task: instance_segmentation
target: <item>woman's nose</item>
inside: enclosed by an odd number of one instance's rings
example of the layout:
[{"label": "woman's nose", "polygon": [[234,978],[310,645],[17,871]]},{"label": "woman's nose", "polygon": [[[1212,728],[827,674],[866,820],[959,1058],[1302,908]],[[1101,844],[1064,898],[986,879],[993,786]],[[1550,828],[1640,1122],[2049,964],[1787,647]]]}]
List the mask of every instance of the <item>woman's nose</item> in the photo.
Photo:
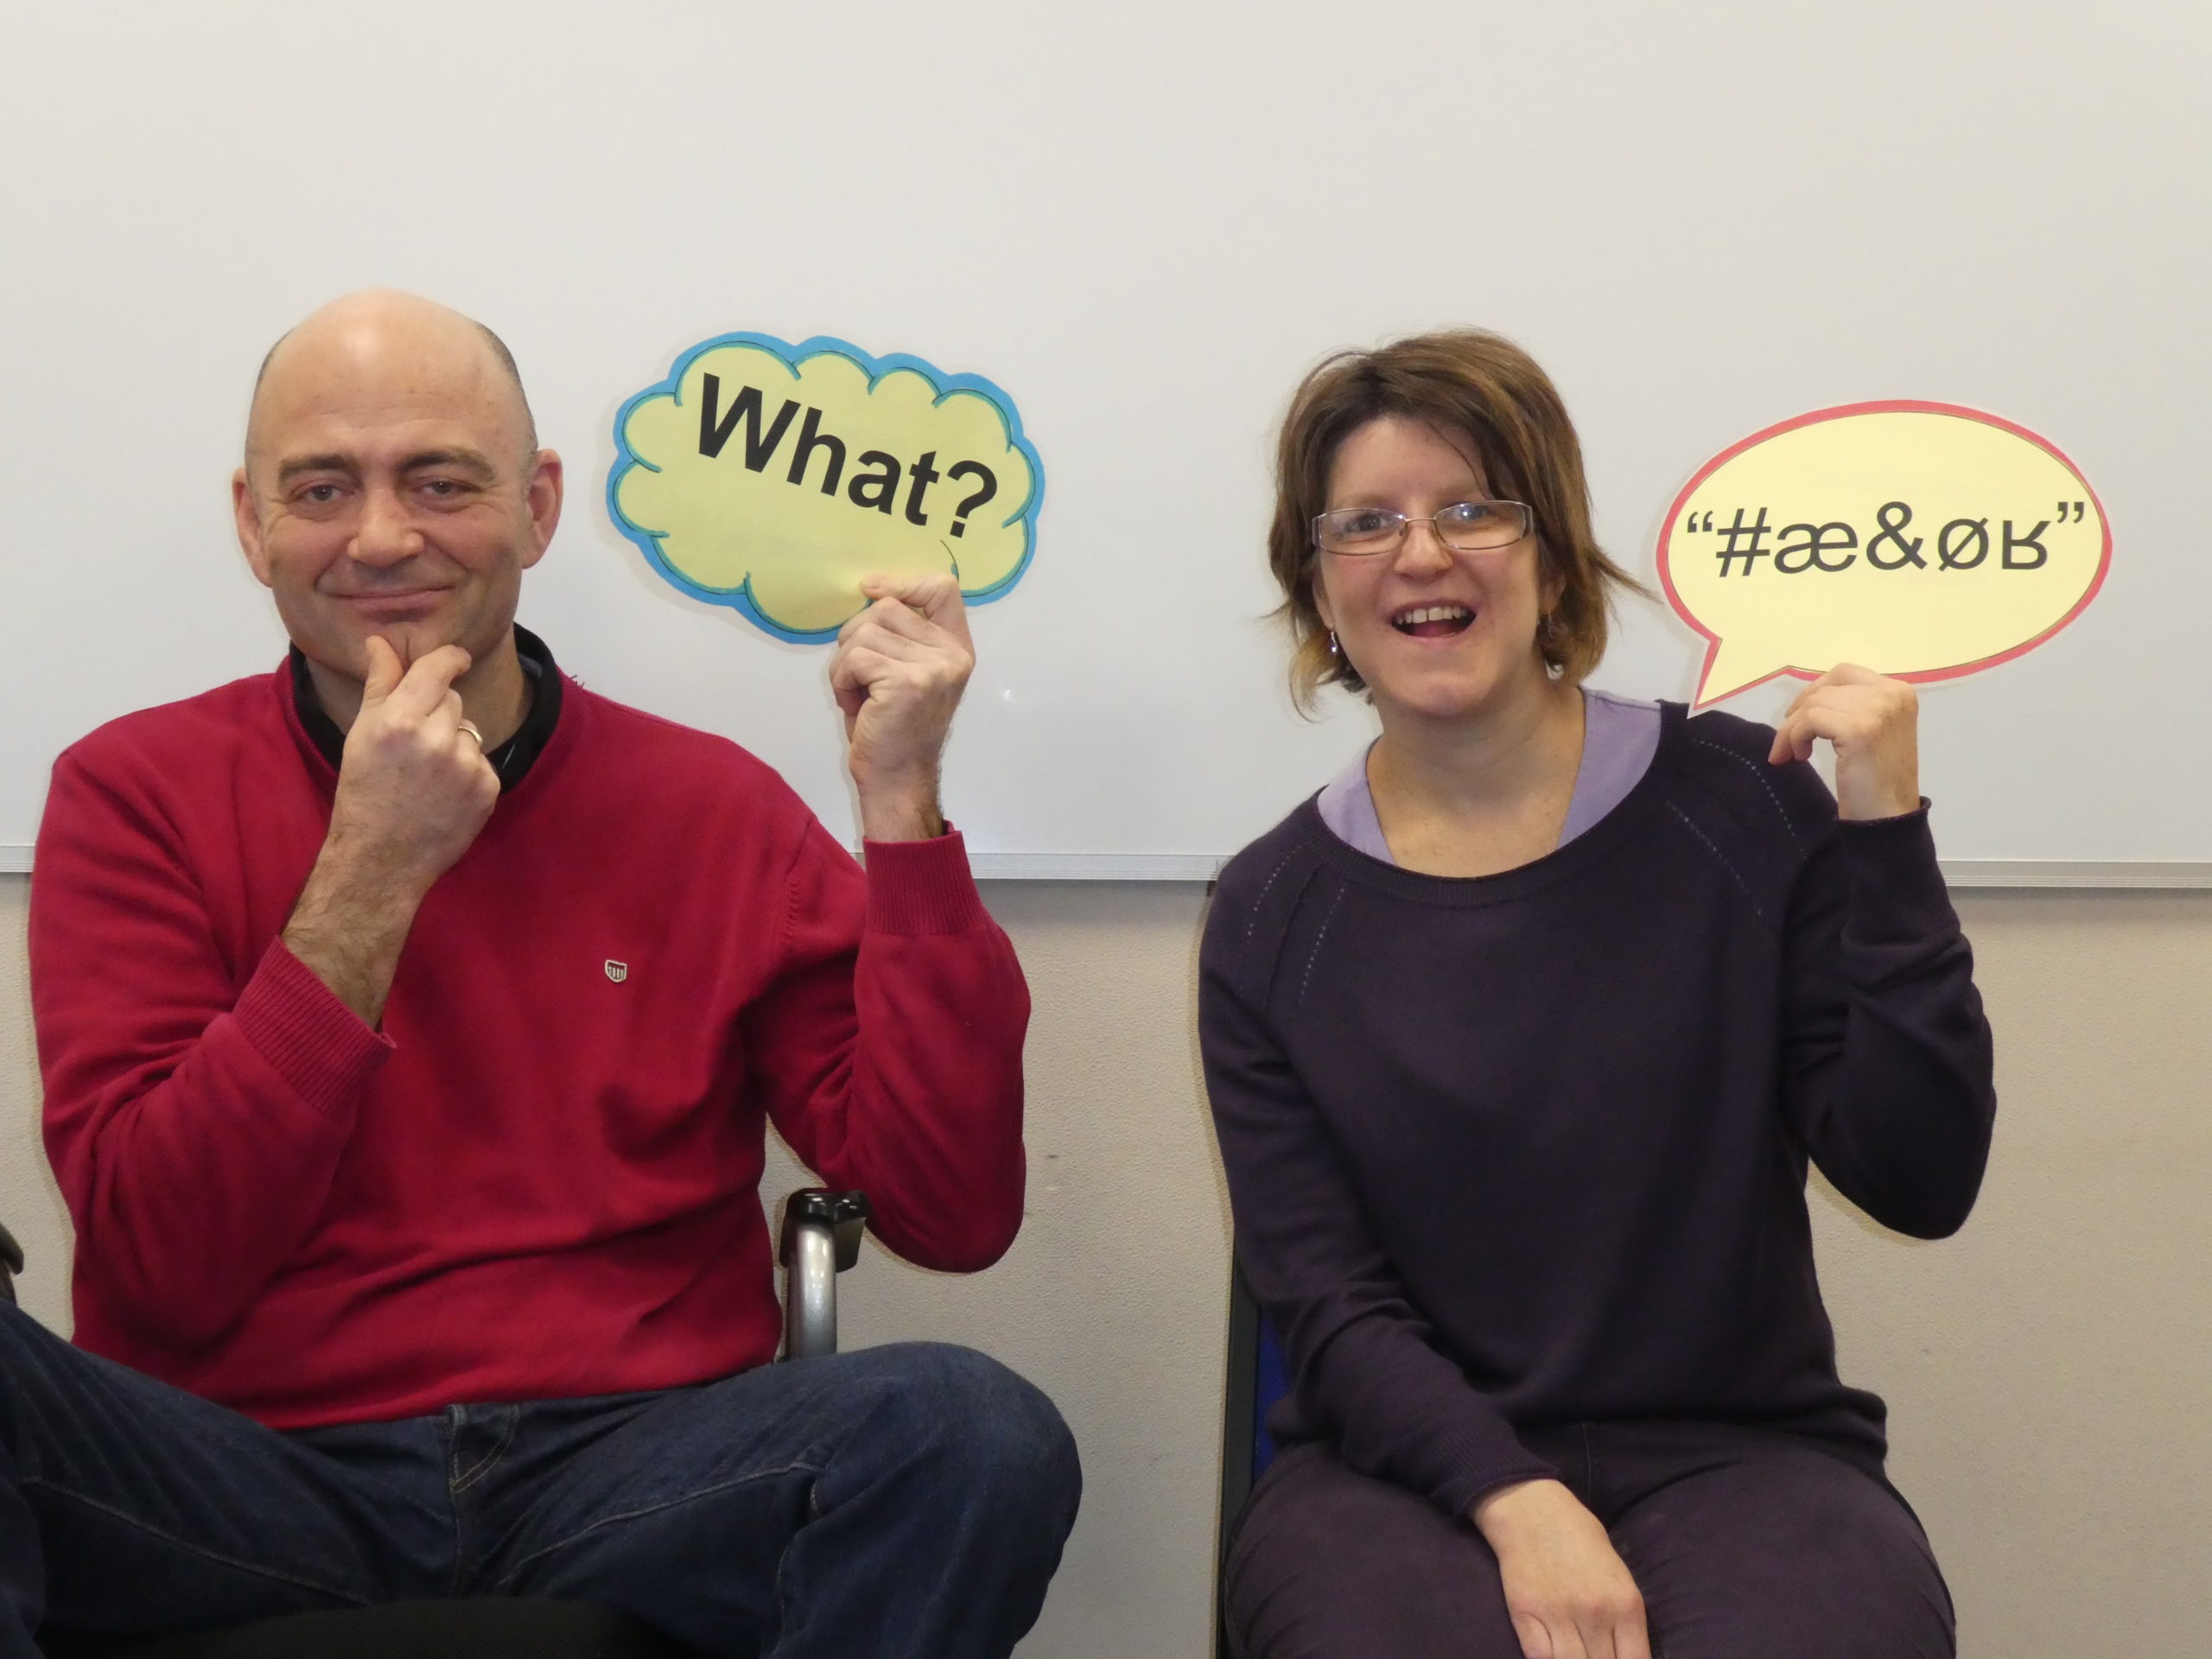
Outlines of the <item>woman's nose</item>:
[{"label": "woman's nose", "polygon": [[1405,574],[1432,574],[1450,567],[1452,562],[1452,551],[1438,533],[1432,519],[1413,519],[1407,522],[1403,537],[1394,558],[1394,567]]}]

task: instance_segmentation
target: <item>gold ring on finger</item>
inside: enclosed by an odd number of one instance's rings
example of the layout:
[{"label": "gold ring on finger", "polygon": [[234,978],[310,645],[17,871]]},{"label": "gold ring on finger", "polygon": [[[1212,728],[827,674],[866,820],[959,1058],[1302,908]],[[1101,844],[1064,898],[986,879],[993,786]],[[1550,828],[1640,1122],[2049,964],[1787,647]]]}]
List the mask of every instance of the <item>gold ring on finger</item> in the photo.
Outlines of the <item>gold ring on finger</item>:
[{"label": "gold ring on finger", "polygon": [[458,723],[460,731],[467,735],[475,742],[480,751],[484,747],[485,740],[480,728],[474,722],[463,718]]}]

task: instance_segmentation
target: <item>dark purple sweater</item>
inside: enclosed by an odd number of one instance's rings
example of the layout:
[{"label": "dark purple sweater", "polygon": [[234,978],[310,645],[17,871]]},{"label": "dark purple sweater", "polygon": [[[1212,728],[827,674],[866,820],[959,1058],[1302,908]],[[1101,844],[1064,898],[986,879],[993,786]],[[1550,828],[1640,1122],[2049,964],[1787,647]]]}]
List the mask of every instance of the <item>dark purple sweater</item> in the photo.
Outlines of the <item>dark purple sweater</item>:
[{"label": "dark purple sweater", "polygon": [[1495,1486],[1554,1471],[1521,1446],[1516,1428],[1590,1420],[1680,1419],[1768,1426],[1814,1437],[1877,1473],[1885,1451],[1881,1401],[1837,1380],[1832,1332],[1817,1287],[1804,1192],[1808,1158],[1876,1221],[1916,1236],[1947,1236],[1965,1221],[1985,1166],[1994,1108],[1990,1036],[1923,812],[1846,825],[1810,766],[1769,765],[1770,728],[1668,704],[1657,755],[1628,798],[1586,833],[1526,867],[1479,880],[1425,876],[1367,857],[1332,835],[1309,800],[1225,868],[1207,924],[1201,962],[1200,1039],[1246,1275],[1283,1339],[1297,1384],[1272,1425],[1282,1437],[1331,1439],[1349,1465],[1462,1512]]}]

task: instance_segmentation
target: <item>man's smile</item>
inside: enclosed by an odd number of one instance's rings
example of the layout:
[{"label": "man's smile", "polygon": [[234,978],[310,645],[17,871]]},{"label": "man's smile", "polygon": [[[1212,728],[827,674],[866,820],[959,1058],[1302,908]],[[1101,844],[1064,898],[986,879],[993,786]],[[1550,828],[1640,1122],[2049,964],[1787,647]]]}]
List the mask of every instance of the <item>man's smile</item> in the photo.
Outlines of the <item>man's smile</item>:
[{"label": "man's smile", "polygon": [[330,597],[377,616],[419,613],[434,607],[450,589],[442,586],[418,586],[335,594]]}]

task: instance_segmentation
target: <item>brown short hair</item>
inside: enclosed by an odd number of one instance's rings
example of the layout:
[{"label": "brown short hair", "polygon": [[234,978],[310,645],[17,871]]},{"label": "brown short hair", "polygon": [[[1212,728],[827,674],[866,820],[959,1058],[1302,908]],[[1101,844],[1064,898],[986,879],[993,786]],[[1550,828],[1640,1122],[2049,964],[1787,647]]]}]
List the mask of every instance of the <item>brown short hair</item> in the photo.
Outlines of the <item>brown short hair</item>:
[{"label": "brown short hair", "polygon": [[1377,417],[1398,416],[1426,423],[1447,436],[1465,435],[1491,490],[1532,507],[1542,582],[1559,594],[1537,638],[1547,665],[1571,684],[1580,682],[1605,654],[1615,589],[1649,593],[1604,552],[1594,538],[1580,443],[1558,391],[1535,361],[1510,340],[1485,331],[1462,328],[1408,337],[1370,352],[1338,352],[1313,369],[1293,397],[1278,442],[1275,512],[1268,538],[1270,565],[1285,596],[1278,613],[1294,636],[1291,687],[1299,708],[1311,713],[1319,687],[1334,683],[1359,692],[1365,685],[1347,659],[1332,652],[1314,596],[1313,518],[1326,509],[1328,477],[1338,448],[1353,432]]}]

